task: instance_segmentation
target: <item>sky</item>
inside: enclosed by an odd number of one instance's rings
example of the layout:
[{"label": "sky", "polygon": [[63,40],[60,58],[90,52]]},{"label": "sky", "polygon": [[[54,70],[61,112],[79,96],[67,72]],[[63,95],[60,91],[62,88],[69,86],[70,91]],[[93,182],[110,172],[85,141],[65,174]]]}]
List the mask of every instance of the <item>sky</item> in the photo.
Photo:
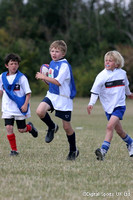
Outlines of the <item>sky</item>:
[{"label": "sky", "polygon": [[[129,0],[123,0],[123,2],[125,2],[128,6],[128,3],[131,1]],[[114,2],[114,0],[107,0],[110,2]]]},{"label": "sky", "polygon": [[[128,5],[128,3],[132,0],[124,0],[122,1],[126,3],[126,5]],[[27,3],[28,0],[23,0],[24,3]],[[110,2],[114,2],[114,0],[107,0]]]},{"label": "sky", "polygon": [[23,0],[24,3],[27,3],[28,0]]}]

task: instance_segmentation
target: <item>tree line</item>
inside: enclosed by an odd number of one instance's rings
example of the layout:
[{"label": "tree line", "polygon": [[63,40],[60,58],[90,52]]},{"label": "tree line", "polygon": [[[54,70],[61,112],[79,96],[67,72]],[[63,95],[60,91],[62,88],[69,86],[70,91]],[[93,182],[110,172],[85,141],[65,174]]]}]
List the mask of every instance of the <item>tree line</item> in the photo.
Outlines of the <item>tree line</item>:
[{"label": "tree line", "polygon": [[57,1],[53,0],[28,0],[26,4],[21,0],[0,0],[0,74],[7,69],[4,66],[4,59],[5,55],[11,52],[19,54],[22,60],[20,66],[20,70],[28,77],[33,95],[41,94],[45,94],[48,86],[41,81],[36,81],[35,76],[36,72],[40,70],[40,66],[44,63],[49,63],[51,59],[49,53],[49,46],[51,42],[58,39],[62,39],[68,44],[68,51],[66,57],[71,65],[73,70],[77,91],[77,96],[85,97],[90,95],[90,90],[97,74],[104,68],[103,59],[105,53],[110,50],[117,50],[122,54],[125,59],[125,64],[124,68],[127,72],[130,83],[131,90],[133,90],[133,69],[132,71],[133,63],[133,17],[133,1],[131,0],[128,5],[127,5],[125,0],[115,0],[112,3],[107,0],[66,0],[68,1],[60,0]]}]

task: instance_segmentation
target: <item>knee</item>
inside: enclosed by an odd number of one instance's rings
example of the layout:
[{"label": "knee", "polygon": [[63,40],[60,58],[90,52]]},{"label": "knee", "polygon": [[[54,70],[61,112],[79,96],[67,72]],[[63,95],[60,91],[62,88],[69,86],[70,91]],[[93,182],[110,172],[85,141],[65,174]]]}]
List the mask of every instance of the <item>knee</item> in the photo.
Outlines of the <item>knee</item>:
[{"label": "knee", "polygon": [[36,113],[40,118],[43,118],[44,117],[44,113],[38,109],[37,108]]},{"label": "knee", "polygon": [[67,134],[69,131],[69,127],[67,126],[63,126],[63,128]]},{"label": "knee", "polygon": [[112,131],[113,130],[113,126],[110,124],[107,125],[107,130]]},{"label": "knee", "polygon": [[13,131],[13,126],[11,125],[6,125],[6,127],[7,133],[11,134]]},{"label": "knee", "polygon": [[74,132],[70,125],[63,125],[63,129],[65,130],[66,134],[72,134]]}]

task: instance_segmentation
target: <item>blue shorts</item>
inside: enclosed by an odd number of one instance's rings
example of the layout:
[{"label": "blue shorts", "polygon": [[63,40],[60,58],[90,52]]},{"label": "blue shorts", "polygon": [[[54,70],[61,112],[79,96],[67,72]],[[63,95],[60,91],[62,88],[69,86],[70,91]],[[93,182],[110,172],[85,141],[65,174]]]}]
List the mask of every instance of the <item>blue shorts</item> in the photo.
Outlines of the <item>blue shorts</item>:
[{"label": "blue shorts", "polygon": [[108,121],[109,119],[110,121],[110,117],[113,115],[116,116],[121,120],[123,119],[123,116],[125,112],[126,108],[126,106],[118,106],[120,107],[116,107],[111,114],[110,114],[106,112],[105,113]]},{"label": "blue shorts", "polygon": [[64,111],[56,110],[54,108],[51,101],[48,97],[44,97],[44,100],[43,98],[42,102],[46,102],[50,107],[50,111],[53,112],[55,110],[55,117],[56,116],[62,119],[62,120],[69,121],[67,122],[71,121],[71,111]]}]

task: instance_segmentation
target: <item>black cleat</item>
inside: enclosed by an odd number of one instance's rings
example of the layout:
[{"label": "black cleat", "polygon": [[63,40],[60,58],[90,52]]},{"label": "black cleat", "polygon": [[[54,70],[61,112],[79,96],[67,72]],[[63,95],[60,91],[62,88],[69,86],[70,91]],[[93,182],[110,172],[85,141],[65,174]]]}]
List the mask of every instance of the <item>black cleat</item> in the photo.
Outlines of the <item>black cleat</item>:
[{"label": "black cleat", "polygon": [[10,155],[11,156],[18,156],[19,154],[17,151],[13,150],[11,150]]},{"label": "black cleat", "polygon": [[96,149],[95,153],[97,157],[97,160],[102,161],[103,161],[105,157],[105,153],[102,152],[100,148],[99,148],[97,149]]},{"label": "black cleat", "polygon": [[70,151],[67,157],[67,160],[74,160],[78,157],[79,153],[79,152],[78,148],[76,151]]},{"label": "black cleat", "polygon": [[56,133],[57,132],[59,128],[58,125],[55,124],[55,128],[53,129],[48,129],[47,134],[45,138],[45,142],[48,143],[50,143],[54,138],[54,133]]},{"label": "black cleat", "polygon": [[31,131],[28,132],[32,134],[31,135],[34,137],[37,137],[38,136],[38,132],[36,128],[35,128],[31,122],[29,122],[28,125],[30,125],[32,127]]}]

